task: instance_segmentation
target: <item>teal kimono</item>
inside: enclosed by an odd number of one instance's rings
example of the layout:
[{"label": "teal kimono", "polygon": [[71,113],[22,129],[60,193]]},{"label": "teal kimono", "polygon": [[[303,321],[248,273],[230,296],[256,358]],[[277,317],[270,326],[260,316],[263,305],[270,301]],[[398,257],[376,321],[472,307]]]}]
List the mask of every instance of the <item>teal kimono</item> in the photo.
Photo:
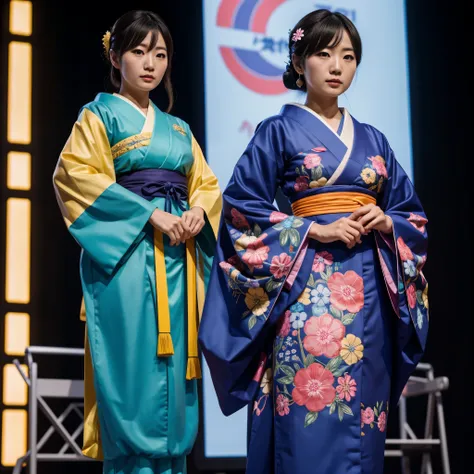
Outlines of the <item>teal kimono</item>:
[{"label": "teal kimono", "polygon": [[[198,313],[203,304],[205,283],[212,263],[216,230],[221,209],[221,198],[218,184],[186,122],[160,111],[151,101],[146,115],[130,101],[120,95],[100,93],[94,101],[83,107],[58,161],[53,180],[59,206],[70,232],[82,248],[80,269],[86,322],[85,402],[84,455],[104,461],[104,474],[120,474],[185,473],[185,456],[191,451],[197,433],[198,421],[197,379],[200,375],[197,348]],[[157,169],[174,172],[187,182],[187,202],[180,202],[159,196],[146,199],[118,183],[121,177],[145,170]],[[198,206],[205,211],[206,225],[197,237],[177,246],[169,246],[169,239],[147,223],[155,209],[165,210],[179,216],[187,209]]]}]

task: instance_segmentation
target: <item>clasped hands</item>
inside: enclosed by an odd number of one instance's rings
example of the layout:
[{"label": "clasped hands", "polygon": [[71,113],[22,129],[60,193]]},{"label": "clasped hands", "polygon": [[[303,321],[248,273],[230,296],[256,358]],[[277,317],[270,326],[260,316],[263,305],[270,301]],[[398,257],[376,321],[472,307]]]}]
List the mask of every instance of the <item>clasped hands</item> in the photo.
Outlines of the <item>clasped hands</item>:
[{"label": "clasped hands", "polygon": [[204,210],[200,207],[195,206],[189,210],[184,212],[181,217],[174,215],[158,209],[155,209],[149,220],[153,227],[165,234],[169,237],[171,246],[178,245],[195,236],[201,231],[205,223],[204,214]]},{"label": "clasped hands", "polygon": [[383,212],[381,208],[373,204],[369,204],[359,208],[347,217],[343,217],[330,224],[325,225],[314,223],[311,227],[309,233],[309,237],[323,243],[328,243],[336,241],[341,241],[345,243],[348,248],[353,248],[357,243],[361,243],[361,236],[366,235],[373,230],[377,230],[384,233],[392,233],[393,225],[392,219]]}]

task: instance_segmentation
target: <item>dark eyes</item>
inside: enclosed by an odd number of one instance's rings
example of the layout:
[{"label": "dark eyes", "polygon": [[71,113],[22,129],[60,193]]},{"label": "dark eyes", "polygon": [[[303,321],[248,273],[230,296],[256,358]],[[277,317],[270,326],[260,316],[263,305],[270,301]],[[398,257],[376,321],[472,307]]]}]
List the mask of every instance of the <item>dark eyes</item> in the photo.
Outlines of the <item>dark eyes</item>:
[{"label": "dark eyes", "polygon": [[[134,49],[133,51],[132,49],[132,53],[139,56],[139,55],[143,55],[145,54],[143,50],[138,49]],[[161,52],[156,55],[156,56],[161,59],[165,59],[166,58],[166,54],[162,52]]]},{"label": "dark eyes", "polygon": [[[329,53],[325,51],[322,51],[318,53],[317,52],[317,56],[325,58],[329,58],[330,57]],[[352,54],[348,54],[344,56],[344,60],[351,61],[355,60],[355,58]]]}]

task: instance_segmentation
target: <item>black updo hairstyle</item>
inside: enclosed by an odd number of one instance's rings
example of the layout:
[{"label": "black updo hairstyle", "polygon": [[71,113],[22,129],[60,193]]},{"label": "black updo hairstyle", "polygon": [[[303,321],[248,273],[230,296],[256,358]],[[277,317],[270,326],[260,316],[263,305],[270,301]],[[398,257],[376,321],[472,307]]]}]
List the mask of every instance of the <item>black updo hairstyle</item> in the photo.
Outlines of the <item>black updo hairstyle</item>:
[{"label": "black updo hairstyle", "polygon": [[[149,50],[154,49],[159,38],[160,33],[163,38],[167,48],[168,66],[162,81],[164,85],[168,98],[168,104],[167,113],[171,110],[174,102],[173,89],[171,81],[171,64],[173,53],[173,44],[170,32],[163,20],[155,12],[135,10],[126,13],[119,18],[112,27],[110,34],[110,49],[114,51],[120,59],[124,53],[137,47],[146,37],[151,30],[152,38],[149,46]],[[110,79],[113,87],[118,91],[120,87],[121,81],[120,71],[111,64]],[[110,59],[107,54],[107,59]]]},{"label": "black updo hairstyle", "polygon": [[[306,85],[304,82],[302,87],[298,87],[296,83],[299,77],[292,63],[292,55],[299,57],[303,64],[305,59],[326,48],[332,48],[338,45],[342,39],[344,31],[346,31],[351,41],[356,59],[357,67],[360,63],[362,55],[362,46],[361,39],[357,30],[351,20],[341,13],[337,12],[332,12],[325,9],[319,9],[308,14],[301,19],[290,32],[289,37],[289,62],[286,70],[283,74],[283,81],[285,86],[289,89],[306,91]],[[304,35],[299,41],[293,41],[293,36],[298,29],[302,29]]]}]

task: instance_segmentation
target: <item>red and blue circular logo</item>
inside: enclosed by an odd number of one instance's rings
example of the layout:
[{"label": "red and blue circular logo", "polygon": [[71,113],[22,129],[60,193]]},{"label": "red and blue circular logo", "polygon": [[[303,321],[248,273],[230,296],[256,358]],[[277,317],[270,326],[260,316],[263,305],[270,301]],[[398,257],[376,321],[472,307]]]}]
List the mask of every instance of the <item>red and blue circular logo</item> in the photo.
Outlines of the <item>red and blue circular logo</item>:
[{"label": "red and blue circular logo", "polygon": [[244,48],[220,46],[220,52],[228,69],[239,82],[249,89],[259,94],[272,95],[288,92],[282,81],[283,68],[277,67],[264,58],[262,53],[265,49],[269,51],[288,46],[280,41],[277,45],[271,37],[265,37],[269,20],[274,11],[287,0],[222,0],[217,15],[217,26],[252,32],[259,35],[262,46],[262,51],[257,51]]}]

